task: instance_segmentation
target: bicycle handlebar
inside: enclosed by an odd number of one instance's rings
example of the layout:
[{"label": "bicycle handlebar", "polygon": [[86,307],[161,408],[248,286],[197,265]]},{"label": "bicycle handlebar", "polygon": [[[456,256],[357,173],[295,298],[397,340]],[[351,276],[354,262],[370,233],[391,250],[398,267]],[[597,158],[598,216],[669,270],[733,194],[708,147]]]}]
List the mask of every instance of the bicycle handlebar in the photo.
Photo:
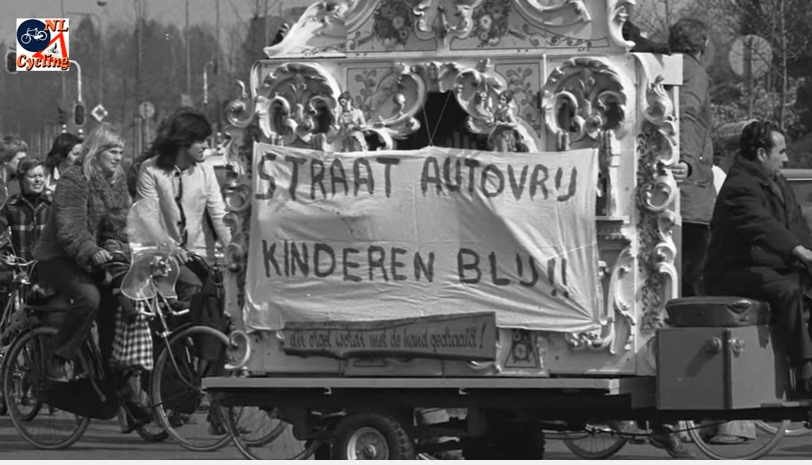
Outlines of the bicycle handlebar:
[{"label": "bicycle handlebar", "polygon": [[36,260],[27,261],[22,258],[12,254],[2,254],[0,257],[0,261],[9,266],[14,266],[22,268],[28,267],[32,265],[36,264]]}]

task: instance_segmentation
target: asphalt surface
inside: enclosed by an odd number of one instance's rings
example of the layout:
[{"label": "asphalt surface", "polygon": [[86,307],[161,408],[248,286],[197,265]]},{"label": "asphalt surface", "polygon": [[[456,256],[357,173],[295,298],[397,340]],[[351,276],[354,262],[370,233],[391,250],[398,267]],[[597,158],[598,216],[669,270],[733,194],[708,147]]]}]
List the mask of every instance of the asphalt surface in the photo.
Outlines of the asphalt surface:
[{"label": "asphalt surface", "polygon": [[[165,460],[178,459],[242,459],[241,455],[235,447],[230,444],[219,451],[202,453],[185,450],[168,440],[161,443],[148,443],[134,433],[127,435],[121,434],[117,421],[93,421],[83,437],[69,449],[60,451],[48,451],[35,449],[22,439],[15,429],[8,417],[0,417],[0,460],[49,459],[135,459],[140,460],[161,459]],[[805,436],[784,438],[777,448],[765,458],[770,459],[812,459],[812,434]],[[666,460],[670,458],[666,453],[647,444],[628,444],[612,459],[623,460]],[[547,440],[545,459],[570,460],[578,458],[567,449],[560,440]],[[698,458],[704,458],[695,446],[688,444],[688,448],[696,453]],[[723,446],[736,448],[742,446]]]}]

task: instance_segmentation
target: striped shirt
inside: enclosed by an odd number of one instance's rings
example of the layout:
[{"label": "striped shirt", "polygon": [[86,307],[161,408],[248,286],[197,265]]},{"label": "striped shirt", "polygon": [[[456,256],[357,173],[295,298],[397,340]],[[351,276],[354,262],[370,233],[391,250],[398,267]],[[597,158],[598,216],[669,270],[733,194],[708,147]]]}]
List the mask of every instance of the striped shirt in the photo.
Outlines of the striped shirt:
[{"label": "striped shirt", "polygon": [[0,231],[6,233],[9,229],[11,233],[11,243],[15,255],[27,261],[33,260],[33,251],[47,220],[51,205],[51,197],[49,193],[44,193],[34,199],[33,203],[27,198],[20,194],[12,195],[0,209]]}]

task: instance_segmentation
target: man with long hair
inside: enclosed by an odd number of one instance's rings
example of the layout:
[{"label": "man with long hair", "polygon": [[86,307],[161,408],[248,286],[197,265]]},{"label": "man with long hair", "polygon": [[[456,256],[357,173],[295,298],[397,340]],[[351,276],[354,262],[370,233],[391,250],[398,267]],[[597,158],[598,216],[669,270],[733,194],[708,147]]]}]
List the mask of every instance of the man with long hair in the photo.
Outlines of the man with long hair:
[{"label": "man with long hair", "polygon": [[[225,246],[231,241],[231,234],[224,222],[226,210],[214,169],[202,163],[208,147],[207,140],[212,135],[212,127],[204,115],[190,108],[180,108],[161,127],[150,148],[149,157],[141,165],[136,183],[137,198],[155,201],[160,210],[166,229],[165,233],[179,246],[178,257],[181,262],[187,264],[191,261],[190,252],[204,258],[210,263],[214,261],[215,239]],[[202,280],[187,266],[182,266],[176,287],[178,293],[177,310],[190,308],[192,297],[202,289]]]}]

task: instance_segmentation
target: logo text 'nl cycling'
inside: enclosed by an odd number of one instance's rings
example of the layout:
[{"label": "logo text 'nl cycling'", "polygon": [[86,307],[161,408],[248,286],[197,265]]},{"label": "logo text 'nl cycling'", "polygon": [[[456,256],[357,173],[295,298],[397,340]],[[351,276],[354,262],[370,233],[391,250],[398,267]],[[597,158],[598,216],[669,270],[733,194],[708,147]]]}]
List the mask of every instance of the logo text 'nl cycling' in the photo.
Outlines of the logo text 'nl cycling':
[{"label": "logo text 'nl cycling'", "polygon": [[69,58],[69,20],[65,18],[52,18],[48,19],[34,18],[18,18],[16,31],[17,47],[17,71],[63,71],[68,69],[70,65]]}]

